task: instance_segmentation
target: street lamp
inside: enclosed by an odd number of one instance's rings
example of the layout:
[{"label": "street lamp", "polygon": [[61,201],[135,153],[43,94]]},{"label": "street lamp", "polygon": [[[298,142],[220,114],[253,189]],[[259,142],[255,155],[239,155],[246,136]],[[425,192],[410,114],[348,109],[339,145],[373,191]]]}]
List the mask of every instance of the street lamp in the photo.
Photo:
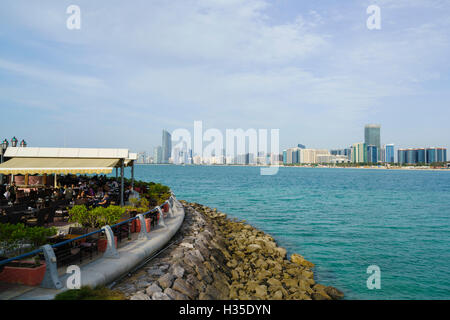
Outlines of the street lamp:
[{"label": "street lamp", "polygon": [[1,145],[3,153],[5,151],[9,145],[9,141],[8,143],[7,139],[4,139],[4,140]]},{"label": "street lamp", "polygon": [[20,147],[24,147],[23,148],[27,147],[27,142],[26,144],[25,140],[22,140],[20,144]]},{"label": "street lamp", "polygon": [[12,147],[16,147],[18,142],[17,138],[14,136],[11,140],[11,145]]},{"label": "street lamp", "polygon": [[[0,159],[0,163],[3,163],[4,159],[4,153],[8,147],[9,144],[7,140],[8,139],[4,139],[0,146],[1,146]],[[0,184],[3,184],[3,174],[0,174]]]}]

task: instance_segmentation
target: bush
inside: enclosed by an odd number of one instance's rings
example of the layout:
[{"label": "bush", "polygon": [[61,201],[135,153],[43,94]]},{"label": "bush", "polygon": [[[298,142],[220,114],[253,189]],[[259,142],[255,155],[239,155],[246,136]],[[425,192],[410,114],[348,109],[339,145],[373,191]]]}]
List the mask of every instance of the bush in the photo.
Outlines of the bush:
[{"label": "bush", "polygon": [[95,228],[100,228],[106,225],[112,225],[117,223],[125,212],[126,209],[119,206],[108,206],[107,208],[101,207],[97,207],[89,211],[84,205],[78,205],[69,210],[69,221],[78,223],[84,227]]},{"label": "bush", "polygon": [[111,290],[103,286],[99,286],[93,289],[88,286],[84,286],[79,289],[68,290],[59,294],[55,296],[54,300],[125,300],[125,296],[120,292],[115,290]]},{"label": "bush", "polygon": [[[17,224],[0,224],[0,249],[6,257],[9,254],[16,255],[15,253],[20,247],[22,252],[32,251],[47,243],[47,238],[56,234],[57,232],[56,228],[34,227],[28,227],[21,223]],[[24,249],[21,247],[26,244],[30,244],[31,246]]]}]

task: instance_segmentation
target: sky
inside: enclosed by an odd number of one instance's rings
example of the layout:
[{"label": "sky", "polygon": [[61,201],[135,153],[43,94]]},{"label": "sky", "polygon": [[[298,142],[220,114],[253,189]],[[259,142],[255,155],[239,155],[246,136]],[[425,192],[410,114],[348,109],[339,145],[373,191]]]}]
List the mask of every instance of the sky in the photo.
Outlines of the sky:
[{"label": "sky", "polygon": [[[364,124],[381,123],[381,144],[393,143],[400,147],[449,146],[450,128],[450,0],[273,0],[128,0],[59,0],[49,1],[1,0],[0,5],[0,139],[15,137],[27,140],[29,146],[50,147],[91,147],[128,148],[133,151],[150,151],[161,142],[161,130],[193,129],[194,121],[203,121],[203,128],[232,129],[280,129],[280,147],[284,149],[301,143],[311,148],[342,148],[364,140]],[[369,5],[378,5],[381,10],[381,30],[368,30],[366,23],[370,15],[366,11]],[[66,11],[70,5],[78,5],[81,11],[81,29],[69,30],[65,24],[70,16]]]}]

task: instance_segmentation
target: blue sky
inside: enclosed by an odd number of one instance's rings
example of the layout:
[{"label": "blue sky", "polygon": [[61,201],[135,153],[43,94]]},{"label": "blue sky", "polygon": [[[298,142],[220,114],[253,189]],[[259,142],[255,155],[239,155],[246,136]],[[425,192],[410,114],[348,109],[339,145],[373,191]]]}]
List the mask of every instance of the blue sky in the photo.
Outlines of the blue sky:
[{"label": "blue sky", "polygon": [[[448,146],[450,110],[450,2],[445,0],[312,0],[308,1],[288,0],[175,0],[131,1],[105,0],[37,1],[5,0],[0,2],[0,97],[1,115],[0,138],[15,136],[26,139],[30,146],[107,147],[125,147],[137,151],[148,151],[161,142],[161,129],[191,128],[195,120],[202,120],[205,128],[280,129],[281,149],[301,143],[313,148],[331,148],[344,147],[363,140],[365,123],[380,123],[382,127],[382,143],[394,143],[399,146]],[[368,30],[366,8],[373,4],[381,6],[382,30]],[[81,10],[81,30],[66,29],[67,6],[77,4]]]}]

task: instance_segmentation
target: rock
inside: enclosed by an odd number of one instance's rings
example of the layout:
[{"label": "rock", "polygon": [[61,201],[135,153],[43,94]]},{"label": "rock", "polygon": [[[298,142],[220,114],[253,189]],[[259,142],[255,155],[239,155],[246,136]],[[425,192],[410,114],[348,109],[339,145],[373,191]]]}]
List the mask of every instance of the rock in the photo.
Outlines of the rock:
[{"label": "rock", "polygon": [[286,249],[279,247],[278,247],[274,249],[274,251],[279,257],[283,259],[285,258],[287,253]]},{"label": "rock", "polygon": [[281,281],[278,280],[274,278],[271,278],[266,282],[272,286],[276,287],[281,286],[282,286],[282,285]]},{"label": "rock", "polygon": [[151,298],[145,294],[143,293],[137,293],[133,295],[130,299],[131,300],[151,300]]},{"label": "rock", "polygon": [[208,285],[205,291],[205,294],[210,296],[212,299],[213,300],[221,300],[222,298],[221,292],[214,286],[212,285]]},{"label": "rock", "polygon": [[168,265],[162,265],[158,268],[163,272],[164,272],[168,270],[170,266]]},{"label": "rock", "polygon": [[185,270],[178,264],[177,264],[172,267],[172,273],[173,273],[175,277],[180,278],[182,278],[184,274]]},{"label": "rock", "polygon": [[162,276],[165,273],[162,270],[158,269],[151,268],[153,269],[149,269],[148,268],[147,273],[149,276],[158,277]]},{"label": "rock", "polygon": [[213,300],[215,299],[211,296],[203,292],[201,292],[199,296],[199,300]]},{"label": "rock", "polygon": [[196,271],[198,275],[197,277],[198,279],[199,280],[209,284],[212,283],[213,279],[210,274],[208,270],[202,265],[197,265],[196,267]]},{"label": "rock", "polygon": [[292,254],[291,257],[291,262],[292,262],[301,266],[303,266],[309,268],[313,268],[315,265],[312,263],[304,259],[304,257],[298,254]]},{"label": "rock", "polygon": [[282,300],[283,298],[283,294],[281,290],[276,291],[273,295],[273,299],[276,300]]},{"label": "rock", "polygon": [[197,293],[195,289],[188,283],[184,280],[179,278],[177,278],[174,283],[172,287],[172,289],[173,289],[187,296],[191,299],[195,299],[195,298],[197,295]]},{"label": "rock", "polygon": [[154,283],[146,289],[146,293],[148,296],[152,296],[155,292],[162,292],[162,289],[155,283]]},{"label": "rock", "polygon": [[174,275],[170,273],[166,273],[158,279],[158,283],[160,284],[163,289],[171,287],[173,282],[175,278],[175,276]]},{"label": "rock", "polygon": [[168,295],[162,292],[156,292],[152,295],[152,299],[155,300],[172,300]]},{"label": "rock", "polygon": [[327,295],[324,291],[316,291],[318,292],[313,292],[311,296],[313,300],[331,300],[331,297]]},{"label": "rock", "polygon": [[343,299],[344,297],[344,293],[337,289],[331,286],[329,286],[324,289],[324,290],[331,298],[336,300]]},{"label": "rock", "polygon": [[262,250],[261,246],[257,244],[251,244],[247,246],[247,251],[249,252],[253,252]]},{"label": "rock", "polygon": [[143,280],[141,280],[136,283],[136,288],[138,289],[142,289],[147,287],[152,283],[148,283],[150,282]]},{"label": "rock", "polygon": [[195,256],[201,261],[204,262],[204,258],[198,249],[194,249],[196,250],[192,250],[191,253]]},{"label": "rock", "polygon": [[267,295],[267,287],[264,285],[260,285],[256,287],[255,292],[255,296],[262,299],[265,299]]},{"label": "rock", "polygon": [[185,295],[181,293],[170,288],[166,288],[163,292],[173,300],[189,300],[189,298]]},{"label": "rock", "polygon": [[180,246],[191,249],[195,248],[194,247],[193,245],[189,243],[184,242],[180,244]]}]

